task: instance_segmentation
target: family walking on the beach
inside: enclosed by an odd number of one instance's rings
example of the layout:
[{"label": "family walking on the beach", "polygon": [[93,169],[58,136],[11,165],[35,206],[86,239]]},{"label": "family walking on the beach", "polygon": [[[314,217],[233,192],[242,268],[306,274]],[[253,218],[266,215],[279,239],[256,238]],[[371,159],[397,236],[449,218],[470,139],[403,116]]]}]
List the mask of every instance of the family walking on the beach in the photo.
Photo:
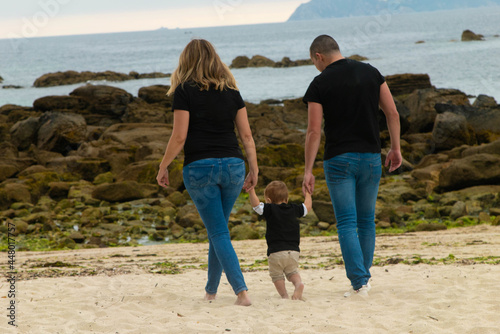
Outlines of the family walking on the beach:
[{"label": "family walking on the beach", "polygon": [[[321,124],[324,119],[325,149],[323,162],[324,172],[337,222],[338,236],[347,275],[352,287],[343,296],[348,297],[354,294],[368,295],[370,274],[375,245],[375,205],[382,171],[380,138],[377,114],[381,107],[386,117],[391,140],[391,147],[385,162],[391,173],[401,165],[399,115],[384,77],[371,65],[344,58],[335,39],[322,34],[314,40],[310,48],[310,58],[321,73],[312,81],[303,99],[308,106],[308,124],[305,146],[305,169],[303,183],[304,203],[300,205],[288,203],[288,190],[286,184],[278,180],[271,182],[264,190],[264,202],[260,201],[255,192],[259,173],[256,151],[244,102],[237,87],[235,78],[208,41],[200,39],[192,40],[181,53],[178,66],[172,75],[169,95],[173,94],[173,130],[157,175],[158,184],[165,187],[169,184],[168,167],[184,147],[183,182],[206,227],[209,242],[208,269],[205,300],[215,300],[223,270],[237,298],[235,305],[249,306],[251,302],[236,253],[231,242],[228,223],[232,208],[242,189],[248,192],[253,209],[265,218],[267,225],[266,234],[269,274],[281,298],[289,298],[285,284],[285,278],[295,286],[291,299],[301,300],[304,288],[298,269],[300,234],[299,218],[311,211],[315,180],[312,170],[321,140]],[[235,124],[245,152],[249,170],[245,178],[246,171],[244,159],[235,131]]]}]

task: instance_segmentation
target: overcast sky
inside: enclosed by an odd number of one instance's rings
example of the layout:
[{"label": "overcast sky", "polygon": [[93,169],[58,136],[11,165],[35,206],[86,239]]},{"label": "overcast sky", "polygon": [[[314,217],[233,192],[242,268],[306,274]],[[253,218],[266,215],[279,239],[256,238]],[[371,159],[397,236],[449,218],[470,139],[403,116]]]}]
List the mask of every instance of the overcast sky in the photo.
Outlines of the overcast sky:
[{"label": "overcast sky", "polygon": [[309,0],[18,0],[16,1],[2,1],[0,8],[0,38],[27,37],[33,37],[111,32],[153,30],[161,27],[172,28],[183,28],[281,22],[286,21],[297,7]]}]

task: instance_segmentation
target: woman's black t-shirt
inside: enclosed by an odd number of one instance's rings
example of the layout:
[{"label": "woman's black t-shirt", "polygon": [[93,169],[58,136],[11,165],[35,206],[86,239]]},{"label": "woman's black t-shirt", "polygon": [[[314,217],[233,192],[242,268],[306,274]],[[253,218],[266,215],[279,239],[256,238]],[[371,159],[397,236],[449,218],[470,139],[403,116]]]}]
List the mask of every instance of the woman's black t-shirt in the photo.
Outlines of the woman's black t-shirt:
[{"label": "woman's black t-shirt", "polygon": [[216,158],[235,157],[243,159],[243,155],[238,143],[234,128],[235,126],[234,122],[238,110],[246,106],[238,90],[226,89],[222,91],[211,88],[208,90],[201,90],[195,83],[189,82],[178,86],[175,91],[173,101],[172,110],[185,110],[189,112],[189,125],[187,137],[184,147],[184,166],[194,161],[209,158]]}]

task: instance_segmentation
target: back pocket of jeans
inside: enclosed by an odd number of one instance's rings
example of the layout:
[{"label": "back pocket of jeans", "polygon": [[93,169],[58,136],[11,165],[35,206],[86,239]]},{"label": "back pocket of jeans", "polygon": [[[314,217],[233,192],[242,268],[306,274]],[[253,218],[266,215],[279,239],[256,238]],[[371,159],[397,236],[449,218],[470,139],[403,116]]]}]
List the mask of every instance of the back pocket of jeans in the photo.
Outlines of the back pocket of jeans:
[{"label": "back pocket of jeans", "polygon": [[236,185],[240,184],[244,182],[245,172],[245,170],[246,172],[244,160],[240,163],[232,164],[228,164],[228,171],[230,175],[230,180],[232,184]]},{"label": "back pocket of jeans", "polygon": [[350,164],[346,162],[341,162],[331,161],[326,164],[325,171],[325,178],[328,183],[337,183],[347,178],[349,173],[348,172]]},{"label": "back pocket of jeans", "polygon": [[190,187],[198,188],[208,186],[212,178],[213,168],[214,170],[214,165],[197,165],[193,166],[188,166],[188,178]]}]

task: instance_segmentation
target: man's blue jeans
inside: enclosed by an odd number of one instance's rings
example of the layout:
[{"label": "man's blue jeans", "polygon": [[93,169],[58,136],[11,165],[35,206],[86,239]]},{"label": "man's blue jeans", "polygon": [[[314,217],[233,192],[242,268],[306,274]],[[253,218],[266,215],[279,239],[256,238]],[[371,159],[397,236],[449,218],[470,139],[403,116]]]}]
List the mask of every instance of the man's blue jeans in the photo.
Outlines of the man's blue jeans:
[{"label": "man's blue jeans", "polygon": [[231,242],[228,226],[229,217],[235,202],[241,192],[245,176],[245,164],[243,160],[238,158],[211,158],[194,161],[183,168],[183,178],[185,186],[195,205],[206,227],[209,241],[208,270],[208,277],[205,289],[207,293],[216,295],[223,269],[226,274],[227,278],[236,295],[247,289],[241,270],[239,261]]},{"label": "man's blue jeans", "polygon": [[375,246],[375,207],[381,175],[381,155],[377,153],[346,153],[334,157],[324,162],[325,175],[337,222],[337,228],[342,254],[344,260],[347,277],[351,280],[352,287],[356,290],[367,284],[371,276],[370,271],[373,259]]}]

